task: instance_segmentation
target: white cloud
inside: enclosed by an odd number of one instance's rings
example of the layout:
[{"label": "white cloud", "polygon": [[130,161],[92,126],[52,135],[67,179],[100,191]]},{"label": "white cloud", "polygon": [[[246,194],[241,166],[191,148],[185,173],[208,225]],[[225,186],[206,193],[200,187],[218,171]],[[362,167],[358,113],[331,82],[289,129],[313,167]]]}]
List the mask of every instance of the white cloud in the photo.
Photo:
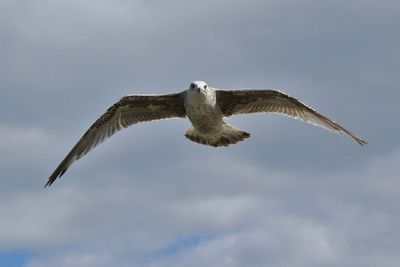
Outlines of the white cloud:
[{"label": "white cloud", "polygon": [[[314,176],[297,173],[275,173],[268,175],[264,169],[226,158],[204,160],[210,169],[205,169],[195,164],[199,158],[188,160],[193,175],[182,178],[173,176],[182,165],[172,166],[171,176],[125,177],[116,176],[107,183],[103,180],[99,185],[81,184],[79,188],[61,181],[49,190],[9,194],[1,197],[0,214],[7,218],[0,223],[1,248],[23,247],[36,252],[30,266],[141,266],[179,266],[191,264],[191,266],[263,266],[267,263],[276,266],[294,265],[303,266],[340,265],[347,264],[371,266],[382,263],[382,259],[375,255],[389,254],[385,257],[386,266],[395,266],[398,259],[397,253],[389,253],[400,239],[395,232],[399,215],[393,208],[381,206],[389,200],[398,202],[399,186],[395,180],[396,170],[395,162],[400,161],[400,153],[396,152],[386,158],[369,162],[363,170]],[[209,237],[191,247],[166,255],[152,256],[158,250],[168,247],[178,237],[194,235]],[[227,175],[220,175],[221,166],[234,166]],[[392,192],[384,187],[376,187],[378,176],[381,184],[390,184]],[[155,180],[160,186],[151,186]],[[146,183],[142,179],[154,180]]]}]

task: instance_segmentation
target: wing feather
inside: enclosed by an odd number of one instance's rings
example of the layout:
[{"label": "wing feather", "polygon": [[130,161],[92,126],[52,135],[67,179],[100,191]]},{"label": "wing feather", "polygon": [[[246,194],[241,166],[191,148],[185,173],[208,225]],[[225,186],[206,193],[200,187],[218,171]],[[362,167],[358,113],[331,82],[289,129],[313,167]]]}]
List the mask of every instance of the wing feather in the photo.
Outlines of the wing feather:
[{"label": "wing feather", "polygon": [[346,135],[350,137],[363,146],[366,142],[338,124],[314,109],[301,102],[295,98],[276,90],[266,89],[254,90],[250,89],[246,90],[216,90],[217,101],[224,116],[229,116],[237,114],[241,114],[261,112],[273,112],[288,116],[325,128],[334,132]]},{"label": "wing feather", "polygon": [[51,175],[48,180],[45,187],[50,186],[55,180],[63,175],[74,161],[79,159],[86,154],[92,149],[104,141],[118,131],[129,126],[140,122],[171,118],[181,118],[186,116],[183,101],[183,93],[163,95],[129,95],[122,98],[108,109],[100,118],[96,120],[72,149]]}]

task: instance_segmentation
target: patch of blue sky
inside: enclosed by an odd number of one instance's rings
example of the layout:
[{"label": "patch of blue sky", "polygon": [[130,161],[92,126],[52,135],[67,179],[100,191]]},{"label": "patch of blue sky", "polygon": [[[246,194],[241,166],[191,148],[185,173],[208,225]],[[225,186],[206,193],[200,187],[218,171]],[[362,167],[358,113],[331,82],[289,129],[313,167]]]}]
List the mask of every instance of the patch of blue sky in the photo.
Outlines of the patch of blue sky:
[{"label": "patch of blue sky", "polygon": [[171,256],[190,250],[215,238],[212,236],[205,236],[197,234],[193,234],[193,235],[182,237],[177,238],[177,239],[165,247],[152,253],[152,258],[168,257]]},{"label": "patch of blue sky", "polygon": [[20,250],[4,251],[0,250],[0,266],[9,267],[25,267],[30,256],[30,253],[24,250]]}]

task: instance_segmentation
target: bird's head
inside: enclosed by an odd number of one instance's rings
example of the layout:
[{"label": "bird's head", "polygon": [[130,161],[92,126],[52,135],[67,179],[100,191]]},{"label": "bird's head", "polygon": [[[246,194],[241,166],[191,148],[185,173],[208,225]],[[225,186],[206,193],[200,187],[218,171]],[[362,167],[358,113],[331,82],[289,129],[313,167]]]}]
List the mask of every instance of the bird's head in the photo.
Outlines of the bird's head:
[{"label": "bird's head", "polygon": [[190,85],[189,90],[193,92],[194,93],[207,94],[209,88],[206,82],[202,81],[193,81]]}]

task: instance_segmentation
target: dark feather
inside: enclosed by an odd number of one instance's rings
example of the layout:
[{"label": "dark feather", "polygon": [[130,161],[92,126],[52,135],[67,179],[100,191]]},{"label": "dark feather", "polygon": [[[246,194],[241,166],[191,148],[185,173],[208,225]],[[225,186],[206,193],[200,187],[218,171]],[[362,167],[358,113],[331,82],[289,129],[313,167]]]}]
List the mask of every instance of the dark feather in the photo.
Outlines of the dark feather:
[{"label": "dark feather", "polygon": [[50,186],[55,180],[63,175],[74,161],[79,159],[86,154],[93,148],[118,131],[129,126],[140,122],[163,119],[170,118],[182,118],[186,116],[183,103],[184,99],[183,93],[163,95],[129,95],[122,98],[112,106],[97,120],[93,124],[72,149],[65,158],[50,176],[45,186]]},{"label": "dark feather", "polygon": [[224,116],[229,116],[237,114],[241,114],[261,112],[271,112],[278,113],[292,117],[325,128],[334,132],[347,135],[353,139],[361,145],[367,144],[366,142],[360,138],[354,135],[349,131],[327,117],[296,99],[284,93],[275,90],[267,89],[261,90],[216,90],[216,98],[219,105]]}]

